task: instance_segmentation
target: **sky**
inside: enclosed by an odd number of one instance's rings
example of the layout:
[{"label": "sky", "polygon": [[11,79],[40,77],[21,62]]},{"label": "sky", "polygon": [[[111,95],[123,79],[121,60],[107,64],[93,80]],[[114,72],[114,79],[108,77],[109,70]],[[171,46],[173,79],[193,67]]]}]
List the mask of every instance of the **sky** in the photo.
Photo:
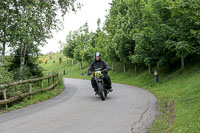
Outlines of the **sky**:
[{"label": "sky", "polygon": [[46,45],[44,47],[40,47],[41,51],[41,53],[45,54],[51,52],[56,52],[60,50],[60,46],[58,42],[60,41],[65,42],[65,39],[69,31],[74,31],[78,29],[86,23],[84,22],[88,22],[89,30],[91,31],[95,31],[97,28],[97,19],[100,18],[101,20],[101,27],[102,27],[105,20],[105,17],[108,13],[110,6],[109,2],[110,3],[113,1],[111,0],[76,0],[79,2],[83,5],[80,10],[77,11],[76,14],[72,12],[68,13],[65,17],[63,22],[64,28],[62,29],[58,32],[54,31],[53,34],[53,38],[48,40]]}]

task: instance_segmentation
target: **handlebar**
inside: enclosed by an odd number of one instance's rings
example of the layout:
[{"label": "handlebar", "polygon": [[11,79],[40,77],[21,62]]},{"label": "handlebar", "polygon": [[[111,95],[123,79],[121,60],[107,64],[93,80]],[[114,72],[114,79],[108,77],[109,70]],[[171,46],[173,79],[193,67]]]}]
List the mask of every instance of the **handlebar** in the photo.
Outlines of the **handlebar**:
[{"label": "handlebar", "polygon": [[93,70],[95,71],[93,72],[89,73],[85,74],[87,73],[82,73],[82,76],[87,75],[88,76],[94,74],[96,70],[97,71],[101,71],[102,73],[108,71],[107,69],[102,70],[102,68],[98,68]]}]

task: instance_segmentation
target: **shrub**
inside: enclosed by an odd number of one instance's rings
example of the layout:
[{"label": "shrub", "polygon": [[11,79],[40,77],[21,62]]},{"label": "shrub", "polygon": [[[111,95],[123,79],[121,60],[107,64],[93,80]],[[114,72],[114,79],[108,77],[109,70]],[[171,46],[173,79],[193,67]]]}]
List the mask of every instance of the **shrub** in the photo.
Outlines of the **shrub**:
[{"label": "shrub", "polygon": [[8,83],[13,81],[13,74],[9,72],[8,71],[8,70],[2,67],[0,67],[0,84]]}]

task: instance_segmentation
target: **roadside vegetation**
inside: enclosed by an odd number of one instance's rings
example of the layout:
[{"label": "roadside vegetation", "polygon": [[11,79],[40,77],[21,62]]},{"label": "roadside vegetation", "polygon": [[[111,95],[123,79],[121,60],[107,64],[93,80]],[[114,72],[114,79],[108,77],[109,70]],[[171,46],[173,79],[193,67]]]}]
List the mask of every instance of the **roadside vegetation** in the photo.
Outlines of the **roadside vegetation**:
[{"label": "roadside vegetation", "polygon": [[[39,47],[45,45],[48,39],[52,37],[52,30],[59,30],[61,26],[62,20],[56,17],[62,15],[62,17],[71,11],[75,11],[78,9],[79,5],[74,4],[76,0],[69,0],[65,1],[61,0],[41,1],[22,1],[10,0],[8,1],[0,1],[0,60],[0,84],[6,84],[12,82],[36,78],[48,75],[48,74],[43,73],[43,69],[39,65],[38,58],[40,54],[40,50]],[[4,105],[0,105],[0,113],[5,111],[17,109],[38,102],[43,101],[60,93],[64,87],[62,83],[62,77],[59,77],[59,83],[58,88],[59,89],[40,94],[39,93],[33,96],[32,100],[27,100],[30,98],[27,98],[20,100],[15,103],[8,104],[8,110],[5,109]],[[13,96],[20,95],[15,93],[21,92],[27,90],[27,86],[18,86],[12,88],[12,92],[7,92],[8,94]],[[5,98],[2,93],[4,88],[0,89],[0,100],[3,100]]]}]

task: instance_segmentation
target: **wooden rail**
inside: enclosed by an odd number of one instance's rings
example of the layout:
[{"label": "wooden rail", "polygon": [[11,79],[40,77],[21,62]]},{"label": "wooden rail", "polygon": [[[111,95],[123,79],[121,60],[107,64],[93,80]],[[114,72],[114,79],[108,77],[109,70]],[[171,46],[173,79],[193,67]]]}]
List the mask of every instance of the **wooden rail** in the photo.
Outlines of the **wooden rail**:
[{"label": "wooden rail", "polygon": [[[2,91],[4,100],[0,100],[0,105],[6,105],[6,109],[8,107],[7,104],[18,100],[27,96],[30,96],[38,92],[41,92],[52,89],[53,88],[55,88],[58,83],[58,73],[53,75],[45,77],[44,77],[33,79],[25,80],[11,83],[5,84],[1,84],[0,87],[0,91]],[[7,93],[6,95],[7,90],[9,93],[10,87],[16,86],[22,84],[26,84],[28,83],[29,85],[29,91],[25,93],[22,93],[16,96],[12,97],[11,96],[8,100],[7,98]],[[32,84],[33,82],[37,82],[40,81],[40,86],[41,88],[34,91],[33,92]],[[47,88],[43,88],[43,81],[45,80],[48,79],[48,86]],[[52,80],[53,84],[51,86],[50,83],[51,77],[53,81]]]}]

